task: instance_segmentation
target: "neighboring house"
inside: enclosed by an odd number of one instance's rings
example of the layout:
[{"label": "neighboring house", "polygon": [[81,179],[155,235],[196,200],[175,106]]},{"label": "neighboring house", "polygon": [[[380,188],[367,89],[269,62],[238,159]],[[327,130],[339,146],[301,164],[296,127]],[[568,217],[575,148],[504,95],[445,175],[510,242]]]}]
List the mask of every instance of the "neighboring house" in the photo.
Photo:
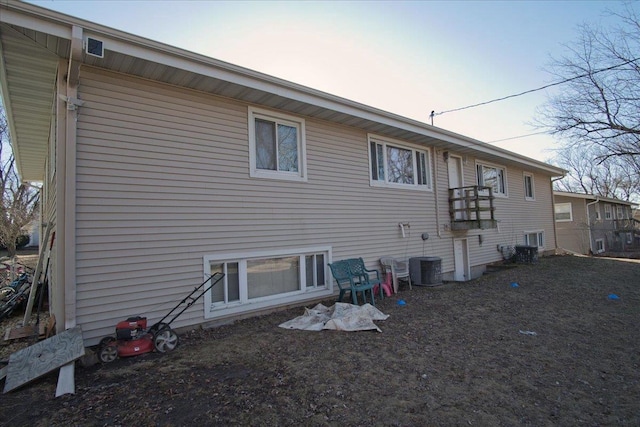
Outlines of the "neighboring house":
[{"label": "neighboring house", "polygon": [[582,254],[598,254],[606,252],[620,252],[640,249],[640,221],[634,219],[632,209],[633,203],[593,195],[554,191],[557,243],[559,248]]},{"label": "neighboring house", "polygon": [[139,313],[155,322],[213,271],[226,272],[225,281],[186,311],[173,325],[179,327],[211,323],[294,304],[310,303],[337,294],[327,264],[333,260],[362,256],[369,267],[379,268],[379,257],[440,256],[444,280],[465,280],[481,275],[487,264],[502,260],[501,246],[536,245],[541,253],[556,251],[551,178],[564,175],[562,169],[448,131],[240,67],[28,4],[0,2],[0,78],[20,175],[26,181],[43,181],[42,219],[57,232],[50,265],[51,305],[60,329],[81,325],[87,346],[112,333],[117,321]]},{"label": "neighboring house", "polygon": [[29,241],[27,245],[29,247],[36,247],[40,246],[40,229],[41,223],[39,214],[34,221],[30,225],[29,223],[28,229]]}]

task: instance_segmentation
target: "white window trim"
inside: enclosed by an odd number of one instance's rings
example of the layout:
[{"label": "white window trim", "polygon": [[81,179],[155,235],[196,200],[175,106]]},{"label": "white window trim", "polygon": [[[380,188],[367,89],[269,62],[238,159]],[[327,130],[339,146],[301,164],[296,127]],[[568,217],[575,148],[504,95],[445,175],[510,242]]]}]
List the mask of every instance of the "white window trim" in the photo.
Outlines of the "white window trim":
[{"label": "white window trim", "polygon": [[[302,118],[269,110],[261,109],[249,106],[248,111],[249,158],[250,160],[250,177],[255,178],[261,178],[307,182],[306,159],[306,139],[305,120]],[[255,118],[260,118],[274,121],[297,127],[299,132],[298,172],[277,171],[258,169],[256,165]]]},{"label": "white window trim", "polygon": [[612,205],[608,204],[605,204],[604,207],[605,214],[604,216],[606,220],[611,220],[613,219],[612,210]]},{"label": "white window trim", "polygon": [[[563,203],[557,203],[554,205],[554,220],[557,222],[569,222],[573,221],[573,218],[572,213],[573,207],[571,202],[565,202]],[[569,205],[570,209],[569,210],[569,219],[557,219],[556,217],[557,213],[555,210],[558,207],[562,205]]]},{"label": "white window trim", "polygon": [[[539,243],[541,239],[543,244],[542,246],[538,245],[539,253],[543,251],[544,250],[545,238],[545,233],[543,229],[539,229],[535,230],[525,230],[523,231],[524,235],[524,243],[527,245],[531,245],[528,241],[528,235],[531,234],[537,234],[538,236],[538,243]],[[541,233],[542,239],[539,238]]]},{"label": "white window trim", "polygon": [[600,221],[602,219],[600,209],[600,205],[596,203],[594,206],[595,218],[596,221]]},{"label": "white window trim", "polygon": [[493,190],[493,196],[503,198],[508,198],[508,190],[507,167],[482,161],[476,161],[475,164],[476,182],[479,186],[478,166],[486,167],[490,168],[501,169],[503,172],[504,189],[504,193],[500,193]]},{"label": "white window trim", "polygon": [[623,206],[619,205],[617,205],[616,208],[617,219],[624,219],[624,211]]},{"label": "white window trim", "polygon": [[[604,239],[600,238],[601,239],[595,239],[595,252],[597,253],[601,253],[605,251],[605,243]],[[598,243],[599,242],[603,243],[602,244],[602,249],[597,249]]]},{"label": "white window trim", "polygon": [[626,244],[632,244],[633,242],[633,233],[629,232],[627,232],[626,235]]},{"label": "white window trim", "polygon": [[[229,253],[207,255],[203,256],[203,276],[205,280],[211,273],[211,263],[239,262],[238,268],[240,277],[240,300],[227,303],[212,303],[210,292],[204,294],[204,319],[209,319],[266,308],[276,305],[286,304],[308,299],[329,296],[333,295],[333,278],[327,265],[332,259],[332,246],[318,246],[316,247],[290,248],[273,250]],[[301,290],[275,295],[248,300],[246,284],[246,261],[274,257],[299,256],[304,256],[313,253],[326,253],[325,268],[325,275],[326,286],[310,287],[303,286]],[[306,277],[306,263],[300,262],[300,278]]]},{"label": "white window trim", "polygon": [[[368,134],[367,142],[368,162],[370,185],[376,187],[383,187],[425,191],[433,191],[433,174],[432,151],[430,147],[417,146],[400,140],[396,140],[391,138],[383,137],[373,134]],[[390,182],[387,181],[388,177],[387,168],[387,149],[383,150],[385,170],[385,181],[373,180],[372,165],[371,142],[383,145],[384,147],[388,144],[398,148],[409,150],[413,151],[413,170],[416,175],[414,180],[415,184],[405,184]],[[417,153],[422,153],[426,154],[426,164],[428,168],[427,175],[428,184],[422,185],[418,184],[417,171]]]},{"label": "white window trim", "polygon": [[[534,174],[532,173],[527,172],[523,172],[523,176],[524,196],[525,200],[530,201],[535,201],[535,187]],[[531,179],[531,187],[532,195],[527,197],[526,181],[527,176]]]}]

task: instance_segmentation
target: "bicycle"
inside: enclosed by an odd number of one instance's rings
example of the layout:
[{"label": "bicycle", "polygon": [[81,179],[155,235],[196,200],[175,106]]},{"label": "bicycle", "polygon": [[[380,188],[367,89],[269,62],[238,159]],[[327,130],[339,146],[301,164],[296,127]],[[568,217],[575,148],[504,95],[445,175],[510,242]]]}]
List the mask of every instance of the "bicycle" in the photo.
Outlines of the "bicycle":
[{"label": "bicycle", "polygon": [[[15,277],[15,273],[13,273],[14,269],[8,260],[2,259],[0,262],[0,282],[4,287],[4,284],[11,282]],[[13,274],[14,277],[12,277],[12,272]]]},{"label": "bicycle", "polygon": [[22,265],[18,265],[17,269],[19,273],[17,277],[7,285],[0,287],[0,301],[4,301],[14,295],[25,282],[31,283],[30,279],[34,271],[29,267]]},{"label": "bicycle", "polygon": [[32,282],[33,269],[23,266],[25,271],[15,280],[7,286],[0,288],[0,295],[2,295],[2,299],[0,301],[0,321],[7,317],[9,317],[16,308],[27,302]]}]

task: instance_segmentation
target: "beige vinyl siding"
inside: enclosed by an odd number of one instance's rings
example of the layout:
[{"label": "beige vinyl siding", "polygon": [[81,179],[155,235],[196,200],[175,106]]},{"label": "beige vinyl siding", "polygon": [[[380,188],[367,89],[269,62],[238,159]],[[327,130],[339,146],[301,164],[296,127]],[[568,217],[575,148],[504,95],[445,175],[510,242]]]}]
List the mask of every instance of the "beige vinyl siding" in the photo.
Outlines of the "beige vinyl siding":
[{"label": "beige vinyl siding", "polygon": [[[41,192],[41,210],[39,234],[40,238],[39,254],[44,256],[48,247],[48,243],[44,241],[45,235],[46,224],[50,224],[53,226],[52,231],[56,230],[57,219],[56,202],[57,202],[56,173],[55,168],[50,157],[46,163],[44,176],[45,178]],[[57,236],[57,239],[54,238],[54,245],[50,253],[50,257],[48,263],[49,269],[47,273],[47,277],[49,289],[49,309],[56,317],[56,319],[64,319],[64,293],[62,287],[58,282],[56,273],[59,269],[57,256],[58,252],[56,249],[61,236]],[[51,135],[50,144],[55,144],[55,136]],[[64,322],[61,322],[58,331],[63,330]],[[43,257],[43,268],[46,268],[46,261]]]},{"label": "beige vinyl siding", "polygon": [[[431,172],[436,161],[438,178],[433,191],[370,186],[367,132],[300,116],[305,121],[308,183],[249,177],[248,104],[91,68],[81,69],[80,96],[85,103],[79,112],[77,152],[77,314],[86,340],[91,342],[113,332],[114,323],[131,315],[146,315],[153,323],[202,281],[203,256],[307,247],[331,246],[334,260],[350,257],[363,257],[368,266],[377,268],[380,256],[441,256],[443,271],[453,271],[453,234],[449,230],[447,169],[441,153],[431,149]],[[542,214],[531,213],[529,208],[518,211],[524,197],[512,195],[522,185],[522,171],[508,170],[508,180],[518,177],[520,183],[508,182],[510,198],[498,201],[501,229],[468,232],[472,266],[501,259],[495,244],[511,244],[510,229],[522,231],[526,214],[537,221]],[[202,298],[175,322],[176,328],[204,322],[204,307]],[[464,168],[466,186],[476,184],[474,159],[469,159]],[[546,203],[544,180],[536,175],[536,202]],[[399,223],[410,222],[409,238],[402,239]],[[543,223],[547,247],[552,244],[552,228]],[[436,224],[436,192],[438,196],[440,238]],[[478,244],[478,233],[487,236],[481,248]],[[524,217],[515,221],[508,218],[515,212]],[[419,237],[426,232],[431,236],[426,242]]]},{"label": "beige vinyl siding", "polygon": [[[86,68],[82,72],[80,90],[84,104],[78,119],[77,188],[77,255],[78,319],[88,340],[112,333],[113,326],[120,319],[141,313],[154,322],[202,280],[202,259],[203,255],[328,245],[332,247],[334,259],[361,255],[373,268],[381,255],[421,254],[420,232],[436,235],[432,192],[370,187],[366,132],[307,119],[306,126],[308,183],[249,178],[247,105],[220,98],[182,90],[137,79]],[[176,320],[176,327],[203,322],[204,305],[201,300]],[[402,239],[397,223],[411,221],[412,239]]]},{"label": "beige vinyl siding", "polygon": [[[460,233],[451,233],[449,230],[450,221],[449,210],[449,198],[448,165],[444,160],[442,151],[434,150],[433,157],[433,161],[438,163],[435,167],[437,176],[434,183],[437,187],[433,191],[437,193],[438,201],[437,207],[440,233],[438,236],[438,230],[435,226],[435,206],[429,206],[425,213],[428,217],[433,219],[434,223],[433,231],[429,230],[430,238],[426,241],[421,243],[421,250],[408,255],[413,256],[436,256],[442,258],[442,272],[450,272],[454,270],[453,246],[453,237],[457,237]],[[463,165],[463,177],[464,185],[471,185],[466,173],[466,166]]]},{"label": "beige vinyl siding", "polygon": [[509,196],[508,200],[499,201],[501,209],[499,213],[500,228],[506,227],[505,232],[513,233],[515,244],[524,244],[524,231],[537,230],[544,230],[545,250],[554,250],[556,246],[554,231],[553,196],[550,186],[550,177],[539,174],[534,174],[534,188],[535,200],[525,200],[523,170],[511,167],[509,171]]},{"label": "beige vinyl siding", "polygon": [[[58,280],[59,263],[57,250],[60,246],[60,241],[63,237],[58,231],[57,198],[57,187],[56,183],[58,175],[56,168],[56,153],[58,149],[59,139],[64,123],[64,115],[55,110],[51,118],[50,130],[47,149],[47,156],[45,160],[42,187],[40,193],[39,256],[42,256],[43,270],[48,266],[48,271],[44,272],[48,283],[49,311],[57,318],[57,332],[63,331],[65,327],[65,313],[64,284]],[[54,238],[52,249],[49,254],[49,260],[45,259],[51,238]],[[49,240],[45,241],[46,237],[45,233],[47,226],[51,226]],[[61,108],[59,103],[54,103],[56,109]],[[55,232],[56,236],[51,236]]]},{"label": "beige vinyl siding", "polygon": [[[115,75],[95,73],[83,70],[80,90],[85,103],[78,120],[77,237],[78,320],[88,338],[111,333],[116,321],[132,315],[147,315],[150,321],[156,321],[202,281],[202,256],[225,242],[225,236],[233,236],[238,230],[218,218],[229,216],[229,202],[244,206],[233,214],[250,212],[249,202],[231,190],[233,183],[247,179],[248,166],[236,164],[238,158],[247,158],[246,109],[238,104],[204,101],[202,96]],[[181,324],[192,324],[203,317],[201,301],[180,317]]]},{"label": "beige vinyl siding", "polygon": [[534,174],[534,188],[535,200],[525,200],[524,187],[524,177],[523,172],[531,172],[510,166],[507,170],[508,198],[496,198],[496,217],[499,222],[500,238],[497,244],[520,245],[524,244],[524,232],[530,231],[544,230],[544,251],[551,251],[555,249],[556,245],[554,230],[553,199],[550,183],[550,177],[540,174]]},{"label": "beige vinyl siding", "polygon": [[[572,221],[564,221],[556,222],[558,237],[558,246],[563,249],[583,254],[588,254],[590,249],[589,237],[589,228],[586,207],[587,200],[580,198],[560,196],[555,196],[555,204],[564,203],[570,203],[572,208]],[[604,209],[602,209],[601,215],[604,215]]]},{"label": "beige vinyl siding", "polygon": [[[553,200],[549,176],[523,169],[487,162],[480,158],[460,156],[466,160],[463,164],[464,186],[470,186],[477,185],[476,162],[503,168],[505,172],[505,178],[507,193],[507,197],[498,197],[494,198],[495,216],[498,222],[498,229],[472,230],[464,232],[446,232],[444,236],[455,238],[467,238],[469,253],[469,260],[471,267],[483,265],[502,260],[502,256],[497,249],[498,245],[516,246],[524,244],[524,231],[544,230],[544,251],[553,251],[556,246],[554,231]],[[440,183],[444,187],[443,196],[444,209],[441,207],[441,217],[446,225],[449,221],[448,204],[448,195],[446,191],[448,184],[447,163],[443,162],[440,171]],[[524,179],[523,172],[530,172],[534,177],[534,188],[535,200],[524,200]],[[453,250],[451,247],[450,262],[443,262],[443,271],[449,271],[453,269]],[[443,155],[437,155],[435,160],[441,160]],[[457,154],[450,152],[450,157]],[[479,237],[482,236],[482,244]]]}]

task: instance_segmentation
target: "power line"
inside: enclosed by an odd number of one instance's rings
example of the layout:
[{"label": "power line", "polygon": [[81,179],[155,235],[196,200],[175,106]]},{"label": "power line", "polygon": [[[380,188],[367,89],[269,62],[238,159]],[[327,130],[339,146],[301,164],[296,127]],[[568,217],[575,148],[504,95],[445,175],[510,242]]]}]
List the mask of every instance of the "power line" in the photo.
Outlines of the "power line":
[{"label": "power line", "polygon": [[606,71],[609,71],[640,60],[640,56],[639,58],[632,59],[619,64],[591,72],[576,76],[560,81],[552,83],[533,89],[499,98],[494,99],[487,101],[458,108],[443,111],[436,113],[433,110],[430,115],[432,123],[433,121],[433,117],[437,115],[464,110],[496,102],[501,101],[531,93],[569,82],[575,80],[596,74]]},{"label": "power line", "polygon": [[506,141],[516,139],[532,136],[542,134],[549,133],[546,131],[542,131],[538,132],[527,134],[501,139],[490,141],[485,142],[489,144]]}]

